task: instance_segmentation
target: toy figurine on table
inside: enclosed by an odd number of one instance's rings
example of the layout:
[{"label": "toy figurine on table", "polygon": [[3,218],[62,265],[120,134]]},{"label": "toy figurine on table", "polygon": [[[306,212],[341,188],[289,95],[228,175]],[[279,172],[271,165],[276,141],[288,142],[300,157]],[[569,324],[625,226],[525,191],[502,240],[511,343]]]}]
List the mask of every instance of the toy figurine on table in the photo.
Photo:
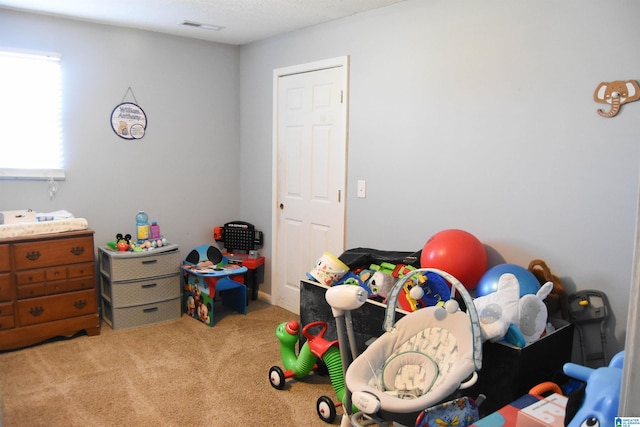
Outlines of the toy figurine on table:
[{"label": "toy figurine on table", "polygon": [[246,314],[246,288],[243,282],[247,268],[236,264],[229,264],[227,259],[216,247],[208,245],[201,245],[192,250],[188,255],[181,267],[184,279],[183,306],[184,313],[203,322],[209,326],[213,326],[214,320],[213,316],[216,294],[220,295],[223,304],[242,314]]}]

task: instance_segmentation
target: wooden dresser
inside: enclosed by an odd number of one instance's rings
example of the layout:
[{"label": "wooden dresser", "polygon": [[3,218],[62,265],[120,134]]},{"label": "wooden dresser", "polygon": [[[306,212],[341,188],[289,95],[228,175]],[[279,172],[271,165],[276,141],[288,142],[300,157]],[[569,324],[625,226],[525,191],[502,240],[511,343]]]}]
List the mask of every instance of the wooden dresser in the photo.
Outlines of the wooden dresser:
[{"label": "wooden dresser", "polygon": [[16,349],[37,343],[58,336],[71,336],[83,330],[89,335],[97,335],[100,331],[100,323],[97,302],[94,256],[93,230],[77,231],[34,236],[0,239],[0,351]]}]

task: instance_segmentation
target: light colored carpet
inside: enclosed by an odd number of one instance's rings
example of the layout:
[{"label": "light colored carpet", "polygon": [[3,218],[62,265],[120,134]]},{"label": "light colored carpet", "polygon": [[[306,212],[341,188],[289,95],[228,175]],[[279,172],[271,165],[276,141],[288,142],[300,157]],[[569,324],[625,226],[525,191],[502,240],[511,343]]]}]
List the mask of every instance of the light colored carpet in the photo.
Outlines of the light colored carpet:
[{"label": "light colored carpet", "polygon": [[[259,300],[250,302],[246,316],[232,312],[216,303],[215,324],[212,328],[185,316],[178,320],[139,328],[115,331],[103,324],[101,334],[93,337],[81,335],[71,339],[58,340],[16,351],[0,353],[0,387],[2,391],[4,427],[23,426],[94,426],[328,426],[316,415],[316,400],[323,395],[336,399],[328,376],[312,375],[300,380],[289,380],[286,389],[279,391],[271,386],[268,377],[269,368],[274,365],[282,367],[278,341],[275,336],[276,326],[282,322],[299,318],[292,313]],[[339,425],[341,408],[335,424]]]}]

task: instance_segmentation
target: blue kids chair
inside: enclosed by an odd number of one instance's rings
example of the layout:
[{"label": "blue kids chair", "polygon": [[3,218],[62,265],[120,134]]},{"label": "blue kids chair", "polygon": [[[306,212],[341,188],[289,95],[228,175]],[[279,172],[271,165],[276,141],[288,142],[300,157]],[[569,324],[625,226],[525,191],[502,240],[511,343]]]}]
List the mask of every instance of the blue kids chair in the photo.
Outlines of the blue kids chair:
[{"label": "blue kids chair", "polygon": [[235,265],[229,265],[227,260],[216,247],[209,245],[202,245],[193,249],[186,258],[182,266],[184,274],[184,304],[183,308],[185,313],[211,326],[214,324],[214,304],[217,294],[221,299],[223,305],[235,311],[246,315],[246,286],[242,283],[235,281],[231,277],[246,273],[247,268]]}]

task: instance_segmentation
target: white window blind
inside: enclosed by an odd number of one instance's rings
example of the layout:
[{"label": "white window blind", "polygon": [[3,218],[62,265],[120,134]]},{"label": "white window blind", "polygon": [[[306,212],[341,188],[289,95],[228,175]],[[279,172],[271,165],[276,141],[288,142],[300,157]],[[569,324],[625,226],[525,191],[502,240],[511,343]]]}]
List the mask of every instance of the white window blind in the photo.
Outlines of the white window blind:
[{"label": "white window blind", "polygon": [[61,115],[62,97],[60,54],[29,52],[18,50],[11,50],[0,47],[0,179],[65,179]]}]

